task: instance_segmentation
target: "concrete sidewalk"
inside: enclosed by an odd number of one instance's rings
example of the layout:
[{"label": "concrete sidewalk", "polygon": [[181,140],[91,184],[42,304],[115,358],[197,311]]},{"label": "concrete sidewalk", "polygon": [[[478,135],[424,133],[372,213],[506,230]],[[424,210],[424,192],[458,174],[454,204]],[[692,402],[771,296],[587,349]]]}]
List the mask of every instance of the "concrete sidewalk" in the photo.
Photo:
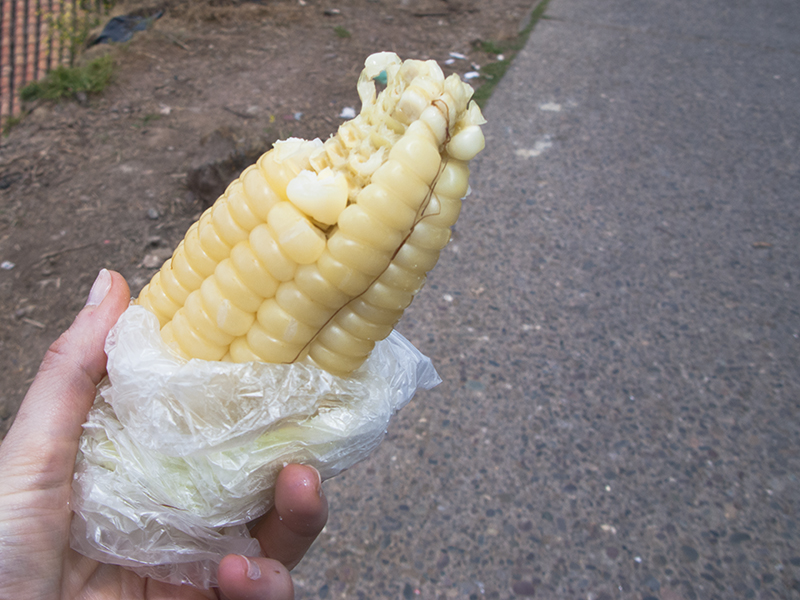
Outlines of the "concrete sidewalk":
[{"label": "concrete sidewalk", "polygon": [[796,2],[554,0],[488,106],[487,150],[474,171],[474,184],[452,243],[399,329],[434,359],[445,383],[415,399],[395,420],[385,443],[370,461],[326,484],[332,511],[328,529],[297,574],[300,598],[618,598],[659,599],[800,598],[800,421],[800,5]]}]

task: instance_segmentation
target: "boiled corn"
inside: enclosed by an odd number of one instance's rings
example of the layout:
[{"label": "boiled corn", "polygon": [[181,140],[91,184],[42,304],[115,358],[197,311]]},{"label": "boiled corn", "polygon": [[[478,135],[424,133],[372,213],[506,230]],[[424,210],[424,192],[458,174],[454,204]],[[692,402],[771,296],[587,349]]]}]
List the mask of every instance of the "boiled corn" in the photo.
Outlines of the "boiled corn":
[{"label": "boiled corn", "polygon": [[[160,319],[162,337],[173,351],[182,357],[239,362],[258,361],[284,364],[302,360],[343,376],[360,367],[378,340],[387,336],[421,287],[448,240],[468,189],[469,161],[485,147],[480,125],[485,122],[477,105],[469,100],[473,90],[455,75],[445,78],[435,61],[402,61],[392,53],[370,55],[358,82],[362,111],[325,142],[294,139],[279,142],[239,177],[190,229],[173,254],[142,291],[137,301]],[[377,95],[374,78],[386,72],[387,88]]]}]

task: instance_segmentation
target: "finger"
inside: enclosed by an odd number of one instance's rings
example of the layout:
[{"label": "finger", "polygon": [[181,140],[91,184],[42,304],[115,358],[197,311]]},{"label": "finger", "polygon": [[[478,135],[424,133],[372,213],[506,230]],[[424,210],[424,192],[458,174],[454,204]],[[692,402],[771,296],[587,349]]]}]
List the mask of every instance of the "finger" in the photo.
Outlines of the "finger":
[{"label": "finger", "polygon": [[1,448],[6,467],[11,467],[16,460],[25,462],[25,470],[39,488],[59,486],[70,482],[82,424],[94,399],[96,386],[105,374],[106,360],[104,345],[108,332],[129,303],[130,296],[128,287],[122,275],[104,269],[99,274],[90,292],[86,305],[77,316],[70,328],[53,343],[47,352],[37,375],[21,405],[14,423]]},{"label": "finger", "polygon": [[278,560],[290,570],[297,565],[325,525],[328,513],[327,501],[322,491],[319,474],[313,467],[298,465],[289,465],[282,470],[277,479],[274,507],[256,527],[253,532],[254,537],[258,540],[266,556]]},{"label": "finger", "polygon": [[221,561],[218,571],[218,581],[221,594],[229,600],[292,600],[294,596],[293,584],[288,571],[281,563],[275,560],[264,558],[248,558],[237,555],[228,555]]}]

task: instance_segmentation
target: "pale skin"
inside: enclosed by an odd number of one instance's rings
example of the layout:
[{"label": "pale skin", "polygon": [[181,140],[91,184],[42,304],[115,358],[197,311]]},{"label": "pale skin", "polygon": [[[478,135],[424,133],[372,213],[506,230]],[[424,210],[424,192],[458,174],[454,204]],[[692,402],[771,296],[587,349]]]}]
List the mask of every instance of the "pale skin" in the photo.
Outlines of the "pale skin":
[{"label": "pale skin", "polygon": [[87,303],[70,328],[50,348],[12,426],[0,448],[0,598],[51,599],[171,599],[290,600],[295,596],[289,571],[299,562],[327,521],[327,505],[317,472],[311,467],[290,464],[281,473],[277,481],[275,506],[252,530],[266,558],[225,557],[218,568],[219,589],[201,590],[187,586],[175,586],[141,578],[122,568],[97,563],[69,549],[71,481],[82,426],[95,395],[95,387],[105,374],[106,357],[102,347],[108,332],[129,303],[129,289],[121,275],[103,270],[92,288]]}]

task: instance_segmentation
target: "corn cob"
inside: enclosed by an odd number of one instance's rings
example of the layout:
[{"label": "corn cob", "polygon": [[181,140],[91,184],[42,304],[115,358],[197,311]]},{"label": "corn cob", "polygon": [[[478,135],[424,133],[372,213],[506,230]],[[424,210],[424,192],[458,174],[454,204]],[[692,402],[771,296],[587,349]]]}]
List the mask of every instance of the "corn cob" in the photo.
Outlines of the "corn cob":
[{"label": "corn cob", "polygon": [[[445,78],[435,61],[400,60],[394,53],[370,55],[356,87],[363,104],[359,115],[340,126],[337,133],[325,142],[294,139],[279,142],[239,176],[190,229],[171,257],[143,290],[136,301],[158,315],[163,340],[182,357],[243,362],[289,363],[302,360],[341,376],[359,368],[377,342],[388,335],[426,279],[447,242],[468,189],[469,161],[485,147],[480,125],[485,122],[477,105],[470,100],[472,89],[455,75]],[[374,79],[386,73],[386,88],[378,96]]]}]

